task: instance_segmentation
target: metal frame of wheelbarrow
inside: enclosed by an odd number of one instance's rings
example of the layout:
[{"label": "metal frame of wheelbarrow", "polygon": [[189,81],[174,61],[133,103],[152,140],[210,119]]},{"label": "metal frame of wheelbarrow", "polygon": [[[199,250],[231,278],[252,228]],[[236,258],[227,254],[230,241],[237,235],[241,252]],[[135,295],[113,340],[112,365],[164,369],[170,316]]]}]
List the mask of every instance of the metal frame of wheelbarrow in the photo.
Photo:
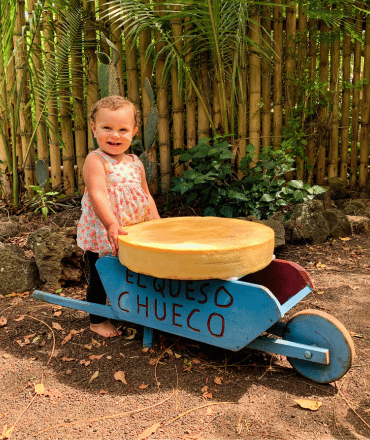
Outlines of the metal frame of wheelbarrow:
[{"label": "metal frame of wheelbarrow", "polygon": [[[311,279],[307,272],[297,264],[281,260],[274,260],[265,269],[238,279],[221,280],[217,279],[197,280],[160,279],[132,272],[120,263],[118,257],[106,256],[98,260],[97,269],[108,297],[110,305],[100,305],[39,291],[34,291],[34,297],[41,300],[112,319],[131,322],[144,326],[143,346],[150,347],[153,343],[153,329],[162,331],[234,351],[240,350],[244,347],[287,356],[291,364],[303,375],[317,382],[330,382],[344,375],[350,367],[354,354],[353,344],[347,332],[341,324],[329,315],[309,311],[285,324],[279,321],[283,316],[311,292],[314,287]],[[302,333],[314,333],[314,339]]]}]

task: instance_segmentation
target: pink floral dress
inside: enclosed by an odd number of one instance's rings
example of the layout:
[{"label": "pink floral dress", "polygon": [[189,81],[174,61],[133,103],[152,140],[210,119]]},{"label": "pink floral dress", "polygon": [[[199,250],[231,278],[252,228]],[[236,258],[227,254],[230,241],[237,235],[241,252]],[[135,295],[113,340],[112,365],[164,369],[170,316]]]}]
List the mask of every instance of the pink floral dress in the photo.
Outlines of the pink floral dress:
[{"label": "pink floral dress", "polygon": [[[122,226],[134,224],[153,219],[147,195],[142,188],[141,183],[141,175],[142,165],[138,157],[134,155],[129,155],[133,160],[133,162],[127,163],[118,162],[100,150],[96,150],[93,154],[99,154],[106,160],[109,165],[109,170],[106,175],[106,181],[110,205],[114,214]],[[108,254],[112,252],[112,248],[107,238],[107,232],[95,213],[87,190],[86,189],[81,202],[82,206],[82,214],[77,227],[77,243],[79,247],[86,251],[88,250],[100,254]]]}]

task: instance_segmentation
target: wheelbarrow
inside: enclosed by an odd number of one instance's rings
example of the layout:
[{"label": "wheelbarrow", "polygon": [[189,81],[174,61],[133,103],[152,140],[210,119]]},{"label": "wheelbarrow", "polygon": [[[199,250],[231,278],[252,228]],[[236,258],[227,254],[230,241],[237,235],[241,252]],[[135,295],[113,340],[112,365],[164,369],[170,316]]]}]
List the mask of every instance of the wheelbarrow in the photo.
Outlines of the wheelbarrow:
[{"label": "wheelbarrow", "polygon": [[355,353],[353,342],[347,330],[337,319],[324,312],[316,310],[305,310],[295,314],[285,323],[280,320],[315,288],[308,273],[297,264],[274,258],[268,266],[258,271],[239,278],[228,279],[190,280],[163,279],[134,272],[125,267],[116,256],[104,256],[97,261],[97,269],[108,297],[110,305],[99,305],[37,290],[33,295],[37,299],[109,318],[138,324],[144,326],[143,345],[149,348],[153,343],[153,331],[158,330],[233,351],[248,348],[286,356],[293,368],[304,377],[319,383],[328,383],[340,379],[350,369]]}]

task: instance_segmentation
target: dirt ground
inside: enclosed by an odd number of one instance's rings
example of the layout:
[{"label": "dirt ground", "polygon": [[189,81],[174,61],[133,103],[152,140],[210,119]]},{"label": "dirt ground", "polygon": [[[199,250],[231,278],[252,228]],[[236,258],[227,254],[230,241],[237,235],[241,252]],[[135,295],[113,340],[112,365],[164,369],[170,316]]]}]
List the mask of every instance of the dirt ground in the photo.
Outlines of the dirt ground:
[{"label": "dirt ground", "polygon": [[[88,331],[88,315],[84,312],[63,308],[33,299],[32,292],[20,294],[13,292],[0,298],[0,439],[10,438],[15,440],[78,439],[130,440],[155,439],[211,440],[216,439],[282,440],[289,439],[370,439],[370,233],[343,240],[333,240],[321,245],[284,246],[277,254],[278,258],[297,262],[309,272],[317,288],[288,313],[284,319],[303,309],[317,309],[326,312],[340,320],[351,334],[357,351],[354,365],[342,379],[330,384],[319,384],[304,378],[294,371],[285,357],[245,349],[233,352],[166,334],[157,334],[156,345],[150,350],[142,350],[142,327],[122,322],[123,337],[105,340]],[[84,299],[85,284],[62,289],[63,295]],[[317,410],[304,409],[297,403],[298,399],[309,399],[313,405],[321,405]]]}]

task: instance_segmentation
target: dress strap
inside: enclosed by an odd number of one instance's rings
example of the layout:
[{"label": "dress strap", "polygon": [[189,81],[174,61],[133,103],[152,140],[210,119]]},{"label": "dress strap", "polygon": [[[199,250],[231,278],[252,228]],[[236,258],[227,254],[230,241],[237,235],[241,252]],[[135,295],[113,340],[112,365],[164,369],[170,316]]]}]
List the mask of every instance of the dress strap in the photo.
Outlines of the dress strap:
[{"label": "dress strap", "polygon": [[114,164],[116,163],[116,160],[112,158],[108,155],[102,151],[100,150],[94,150],[93,153],[99,154],[103,159],[109,163]]}]

